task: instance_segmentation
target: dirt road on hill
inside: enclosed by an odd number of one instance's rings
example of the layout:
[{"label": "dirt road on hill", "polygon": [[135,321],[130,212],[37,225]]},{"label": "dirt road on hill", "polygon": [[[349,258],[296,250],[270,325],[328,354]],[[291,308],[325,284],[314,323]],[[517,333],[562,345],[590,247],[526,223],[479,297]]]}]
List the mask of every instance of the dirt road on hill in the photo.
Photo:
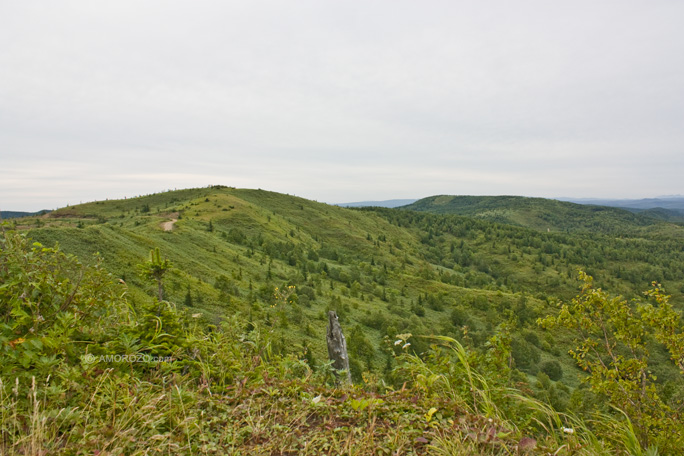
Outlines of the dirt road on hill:
[{"label": "dirt road on hill", "polygon": [[161,225],[164,231],[170,231],[172,230],[174,225],[177,221],[177,219],[172,219],[171,221],[163,222]]},{"label": "dirt road on hill", "polygon": [[161,228],[165,231],[172,231],[174,227],[174,225],[177,221],[178,213],[172,213],[171,215],[170,213],[171,220],[169,221],[163,222],[160,224]]}]

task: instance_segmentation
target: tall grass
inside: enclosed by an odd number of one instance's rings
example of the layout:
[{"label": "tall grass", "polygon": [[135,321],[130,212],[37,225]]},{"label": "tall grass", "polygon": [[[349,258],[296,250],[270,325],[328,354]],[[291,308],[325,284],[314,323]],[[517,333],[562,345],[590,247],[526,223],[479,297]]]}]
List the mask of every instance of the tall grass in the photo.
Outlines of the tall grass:
[{"label": "tall grass", "polygon": [[[440,363],[439,357],[432,363],[416,355],[406,353],[400,356],[402,362],[398,370],[410,376],[413,385],[435,395],[447,395],[465,406],[473,415],[482,415],[498,426],[499,431],[504,430],[522,439],[526,436],[535,436],[537,448],[555,449],[548,454],[596,455],[605,454],[625,454],[643,456],[651,456],[659,454],[656,448],[642,450],[629,420],[604,415],[595,420],[589,421],[572,414],[559,412],[548,404],[503,383],[497,378],[491,378],[486,367],[483,373],[473,366],[473,361],[480,361],[457,340],[442,336],[431,336],[430,339],[441,342],[442,346],[452,353],[452,363]],[[488,432],[482,430],[475,432],[462,432],[459,440],[453,441],[438,437],[434,443],[437,454],[508,454],[500,448],[497,453],[482,443],[481,434]]]}]

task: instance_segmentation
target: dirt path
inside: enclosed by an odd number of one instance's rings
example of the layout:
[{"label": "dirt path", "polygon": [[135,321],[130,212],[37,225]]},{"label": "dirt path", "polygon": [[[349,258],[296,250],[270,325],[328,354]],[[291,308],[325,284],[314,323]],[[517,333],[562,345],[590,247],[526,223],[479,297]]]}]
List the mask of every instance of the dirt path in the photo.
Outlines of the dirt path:
[{"label": "dirt path", "polygon": [[177,218],[179,215],[180,214],[177,212],[166,214],[172,219],[169,221],[163,222],[160,224],[161,228],[165,231],[172,231],[174,227],[174,225],[177,221]]},{"label": "dirt path", "polygon": [[177,221],[177,219],[172,219],[171,221],[163,222],[161,225],[164,231],[170,231],[173,229],[174,225]]}]

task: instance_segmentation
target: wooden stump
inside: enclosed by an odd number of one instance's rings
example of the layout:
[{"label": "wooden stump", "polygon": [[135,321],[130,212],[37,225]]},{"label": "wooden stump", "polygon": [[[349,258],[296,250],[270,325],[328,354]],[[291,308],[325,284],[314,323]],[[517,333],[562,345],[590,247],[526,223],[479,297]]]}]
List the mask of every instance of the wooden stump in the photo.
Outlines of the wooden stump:
[{"label": "wooden stump", "polygon": [[351,384],[351,376],[349,366],[349,360],[347,350],[346,341],[339,323],[338,317],[335,311],[329,311],[328,315],[329,319],[327,330],[327,343],[329,359],[333,361],[333,365],[339,382],[344,383]]}]

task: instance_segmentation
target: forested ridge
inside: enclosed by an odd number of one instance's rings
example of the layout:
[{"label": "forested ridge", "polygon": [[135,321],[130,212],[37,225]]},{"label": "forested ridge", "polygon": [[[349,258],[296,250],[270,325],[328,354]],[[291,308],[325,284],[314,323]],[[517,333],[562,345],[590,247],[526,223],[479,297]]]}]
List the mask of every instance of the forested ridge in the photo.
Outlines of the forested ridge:
[{"label": "forested ridge", "polygon": [[672,211],[652,209],[640,212],[634,212],[624,208],[595,205],[581,204],[550,199],[515,196],[463,196],[439,195],[422,199],[401,208],[407,210],[429,212],[439,214],[454,214],[475,217],[479,219],[527,227],[544,231],[563,232],[585,232],[621,235],[635,235],[641,233],[652,233],[655,227],[663,227],[663,218],[683,222]]},{"label": "forested ridge", "polygon": [[[77,263],[97,265],[101,274],[111,274],[111,302],[127,303],[111,309],[124,329],[117,334],[92,327],[89,337],[102,354],[129,353],[164,355],[177,360],[162,370],[130,364],[127,376],[153,382],[182,377],[200,389],[187,392],[196,403],[206,400],[202,394],[233,394],[238,386],[268,401],[271,396],[291,405],[306,396],[315,413],[303,408],[295,426],[277,413],[266,422],[301,429],[309,440],[328,435],[305,417],[342,429],[344,438],[361,448],[353,430],[377,421],[379,446],[398,453],[455,452],[492,454],[563,449],[568,455],[601,448],[600,427],[572,421],[604,413],[604,424],[616,432],[607,438],[613,451],[669,451],[660,434],[672,431],[672,422],[656,417],[680,406],[684,389],[676,355],[682,328],[675,317],[682,307],[684,287],[684,226],[625,211],[591,208],[544,200],[504,197],[466,200],[466,216],[451,207],[461,197],[434,197],[400,209],[337,207],[272,192],[216,186],[155,194],[137,198],[89,203],[4,223],[7,234],[17,231],[42,244],[38,251],[50,252],[56,244]],[[651,294],[675,324],[670,335],[656,332],[659,323],[642,317],[638,306],[619,317],[644,333],[631,346],[618,336],[615,347],[649,362],[647,370],[637,370],[654,394],[622,397],[602,388],[595,369],[579,365],[568,352],[578,342],[562,305],[574,304],[567,315],[578,315],[587,296],[611,303],[609,295],[594,295],[592,289],[643,300],[653,281],[669,293]],[[254,428],[237,427],[217,441],[193,434],[182,423],[166,424],[164,439],[170,446],[178,429],[183,429],[180,447],[206,453],[231,449],[266,448]],[[346,392],[336,387],[326,360],[325,338],[327,310],[336,310],[347,338],[354,389]],[[19,371],[40,375],[44,356],[73,371],[73,356],[84,356],[80,347],[70,356],[57,349],[48,354],[44,338],[29,352],[36,356],[4,365],[2,375],[6,389]],[[3,350],[8,354],[26,346],[27,337],[18,330],[19,295],[3,294]],[[414,418],[401,444],[382,423],[404,422],[402,416]],[[3,244],[5,266],[16,260],[21,242],[10,236]],[[211,366],[209,344],[226,337],[220,356],[227,363]],[[222,408],[224,420],[244,402],[220,403],[206,406]],[[333,439],[311,453],[340,450],[344,444]],[[79,364],[86,377],[108,366]],[[644,406],[658,411],[653,421],[643,420]],[[600,398],[607,394],[631,421]],[[572,426],[583,426],[586,435],[569,437]],[[15,275],[6,272],[4,291],[11,290]],[[401,394],[394,410],[387,405],[392,394]],[[643,408],[628,408],[618,401],[643,403]],[[73,303],[70,285],[65,285],[65,302]],[[163,274],[156,276],[149,267],[163,264]],[[17,394],[2,398],[22,407]],[[483,397],[468,397],[467,390],[483,391]],[[539,413],[552,424],[539,426]],[[410,412],[407,400],[422,405]],[[629,426],[636,443],[629,447]],[[14,432],[3,427],[3,439]],[[337,411],[347,420],[336,423]],[[170,231],[161,225],[173,219]],[[290,443],[300,453],[300,441]],[[518,396],[504,393],[514,387]],[[78,288],[78,278],[67,282]]]}]

